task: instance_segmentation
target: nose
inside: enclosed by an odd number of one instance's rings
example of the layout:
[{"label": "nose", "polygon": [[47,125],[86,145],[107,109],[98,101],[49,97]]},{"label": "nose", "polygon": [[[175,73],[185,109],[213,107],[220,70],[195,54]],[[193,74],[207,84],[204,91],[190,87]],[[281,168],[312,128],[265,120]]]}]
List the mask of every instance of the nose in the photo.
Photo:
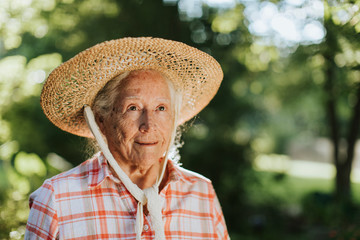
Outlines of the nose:
[{"label": "nose", "polygon": [[140,115],[140,120],[139,131],[143,133],[149,132],[150,131],[154,128],[155,122],[154,123],[154,118],[153,114],[155,114],[151,111],[145,110],[143,110],[141,116]]}]

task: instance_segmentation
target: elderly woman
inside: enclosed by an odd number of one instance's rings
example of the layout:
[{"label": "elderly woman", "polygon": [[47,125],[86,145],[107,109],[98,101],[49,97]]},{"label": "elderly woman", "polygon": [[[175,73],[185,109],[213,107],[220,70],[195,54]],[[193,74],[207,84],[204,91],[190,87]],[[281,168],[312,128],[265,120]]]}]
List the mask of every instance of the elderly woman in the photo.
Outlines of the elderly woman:
[{"label": "elderly woman", "polygon": [[179,136],[177,129],[182,124],[194,116],[205,107],[217,92],[223,76],[220,66],[212,57],[194,48],[178,42],[155,38],[125,38],[99,44],[80,53],[54,70],[49,76],[43,88],[41,96],[41,104],[46,115],[54,124],[63,130],[84,137],[95,138],[101,150],[93,158],[70,170],[45,181],[43,185],[29,197],[31,209],[26,230],[25,239],[229,239],[222,211],[210,180],[200,175],[182,168],[176,164],[176,140]]}]

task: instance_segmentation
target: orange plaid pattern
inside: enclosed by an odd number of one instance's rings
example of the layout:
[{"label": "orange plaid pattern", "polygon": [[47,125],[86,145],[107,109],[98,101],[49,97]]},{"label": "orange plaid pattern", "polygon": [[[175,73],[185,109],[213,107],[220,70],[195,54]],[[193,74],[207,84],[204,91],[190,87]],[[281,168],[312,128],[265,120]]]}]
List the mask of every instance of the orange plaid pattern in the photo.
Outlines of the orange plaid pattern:
[{"label": "orange plaid pattern", "polygon": [[[106,160],[102,154],[97,154],[95,157],[68,171],[45,181],[43,185],[30,196],[30,213],[26,229],[25,239],[135,239],[135,223],[137,203],[133,196],[129,193],[119,179],[112,175]],[[208,179],[175,165],[170,160],[167,167],[168,180],[165,186],[160,192],[163,218],[166,239],[229,239],[221,208],[211,183]],[[154,233],[149,215],[144,215],[144,223],[142,239],[154,239]]]}]

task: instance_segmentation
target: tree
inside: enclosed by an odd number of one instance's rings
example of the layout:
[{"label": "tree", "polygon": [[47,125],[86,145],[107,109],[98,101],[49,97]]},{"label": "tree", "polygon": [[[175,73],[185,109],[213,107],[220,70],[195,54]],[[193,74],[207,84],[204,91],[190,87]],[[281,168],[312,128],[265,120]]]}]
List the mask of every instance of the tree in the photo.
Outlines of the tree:
[{"label": "tree", "polygon": [[[295,107],[290,98],[296,99],[301,105],[306,106],[306,99],[312,98],[313,108],[318,109],[310,113],[313,117],[304,117],[302,130],[309,129],[315,135],[328,137],[333,145],[333,163],[336,168],[335,189],[335,197],[340,200],[351,200],[351,172],[355,154],[355,147],[359,134],[360,115],[359,64],[357,53],[359,46],[358,38],[360,29],[358,21],[359,15],[359,2],[349,2],[337,3],[324,1],[324,16],[323,25],[326,31],[326,35],[323,41],[317,44],[305,45],[301,46],[289,57],[289,61],[284,69],[284,74],[298,80],[291,86],[287,86],[287,94],[282,95],[284,101],[288,101],[288,106],[292,107],[298,111],[300,106]],[[298,70],[303,73],[298,74]],[[310,107],[305,107],[310,111]]]},{"label": "tree", "polygon": [[[351,189],[350,175],[355,154],[355,147],[356,141],[359,135],[360,117],[360,90],[358,72],[360,68],[360,63],[355,57],[345,57],[350,52],[356,55],[356,51],[359,47],[359,43],[358,39],[360,30],[360,25],[357,20],[360,15],[359,10],[353,12],[351,9],[359,8],[360,2],[354,3],[350,1],[341,5],[334,3],[324,3],[325,9],[324,25],[327,31],[327,35],[322,47],[321,52],[325,61],[324,65],[325,77],[324,89],[328,122],[330,134],[334,147],[333,157],[337,172],[336,179],[336,194],[339,199],[350,199]],[[354,97],[350,102],[345,100],[345,104],[349,109],[347,120],[342,119],[339,110],[340,105],[344,105],[344,98]],[[348,14],[346,22],[336,18],[340,11],[344,11]],[[346,139],[346,150],[341,152],[341,139]]]},{"label": "tree", "polygon": [[[280,56],[273,59],[265,69],[257,75],[257,80],[266,79],[267,85],[264,80],[260,82],[268,90],[261,93],[266,98],[278,99],[281,110],[267,108],[267,116],[276,120],[274,121],[269,120],[263,126],[267,125],[267,131],[270,131],[278,146],[301,133],[312,132],[308,135],[317,136],[325,136],[332,140],[333,148],[333,161],[336,168],[335,193],[338,199],[351,199],[351,182],[350,175],[355,154],[355,145],[359,135],[360,109],[359,70],[359,57],[358,53],[359,43],[358,39],[360,30],[359,17],[359,1],[323,1],[324,13],[322,24],[326,34],[323,40],[316,42],[302,42],[287,48],[277,44],[277,50]],[[276,128],[277,122],[285,122],[279,118],[285,114],[292,123],[290,128],[286,129],[284,124],[280,128]],[[279,1],[277,6],[285,6],[284,1]],[[280,146],[276,151],[284,152],[284,148]],[[264,37],[257,37],[264,41]],[[292,47],[293,52],[289,51]],[[266,102],[263,102],[266,108]],[[286,42],[282,43],[286,46]]]}]

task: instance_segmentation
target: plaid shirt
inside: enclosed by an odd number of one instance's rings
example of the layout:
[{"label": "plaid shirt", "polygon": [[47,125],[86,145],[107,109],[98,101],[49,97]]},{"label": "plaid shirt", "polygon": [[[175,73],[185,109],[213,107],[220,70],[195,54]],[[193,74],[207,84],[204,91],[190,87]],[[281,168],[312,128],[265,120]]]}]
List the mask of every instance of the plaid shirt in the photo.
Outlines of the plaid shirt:
[{"label": "plaid shirt", "polygon": [[[45,181],[43,185],[30,196],[30,213],[26,229],[25,239],[136,239],[135,224],[137,202],[124,186],[119,179],[112,174],[106,160],[102,154],[98,154],[93,158],[70,170]],[[221,208],[211,183],[208,179],[175,165],[170,160],[167,167],[168,178],[166,185],[160,192],[163,218],[166,239],[229,239]],[[155,239],[150,216],[144,214],[144,223],[142,239]]]}]

